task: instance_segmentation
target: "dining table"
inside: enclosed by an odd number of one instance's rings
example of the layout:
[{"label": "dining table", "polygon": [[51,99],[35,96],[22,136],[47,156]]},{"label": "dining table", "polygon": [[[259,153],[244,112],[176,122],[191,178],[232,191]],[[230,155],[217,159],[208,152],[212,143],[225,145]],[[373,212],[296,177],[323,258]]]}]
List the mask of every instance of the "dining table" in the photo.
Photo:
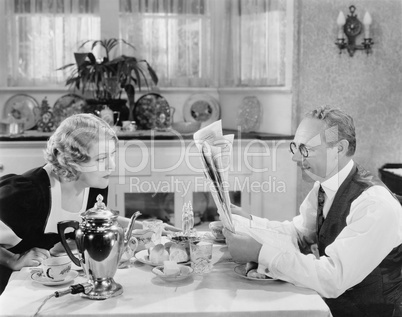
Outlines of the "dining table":
[{"label": "dining table", "polygon": [[123,294],[103,300],[88,299],[78,294],[69,294],[59,297],[53,296],[56,291],[64,291],[72,285],[88,282],[82,270],[77,267],[79,274],[70,283],[54,286],[48,286],[33,280],[34,268],[26,268],[13,272],[6,288],[0,298],[0,316],[71,316],[79,317],[124,316],[269,316],[326,317],[331,316],[330,310],[321,297],[313,290],[296,286],[280,280],[266,279],[257,280],[248,278],[237,270],[242,264],[236,263],[232,259],[225,243],[213,241],[212,272],[201,274],[191,274],[188,278],[178,281],[165,281],[152,272],[153,266],[138,260],[134,256],[129,267],[118,269],[114,277],[115,281],[123,286]]}]

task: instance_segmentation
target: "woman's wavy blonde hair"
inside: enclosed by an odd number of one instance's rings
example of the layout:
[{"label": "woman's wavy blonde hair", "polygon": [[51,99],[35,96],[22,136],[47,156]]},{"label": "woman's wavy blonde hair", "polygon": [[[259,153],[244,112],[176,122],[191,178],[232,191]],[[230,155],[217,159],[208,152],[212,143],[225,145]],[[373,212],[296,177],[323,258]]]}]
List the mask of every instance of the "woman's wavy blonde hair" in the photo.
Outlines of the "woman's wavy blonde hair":
[{"label": "woman's wavy blonde hair", "polygon": [[45,158],[47,162],[51,164],[54,172],[61,178],[66,181],[73,181],[77,180],[79,176],[79,172],[77,168],[80,163],[84,163],[90,161],[89,151],[92,145],[96,143],[102,138],[109,140],[114,140],[116,144],[118,139],[114,130],[102,119],[92,114],[76,114],[65,119],[50,138],[47,143],[47,148],[45,152]]}]

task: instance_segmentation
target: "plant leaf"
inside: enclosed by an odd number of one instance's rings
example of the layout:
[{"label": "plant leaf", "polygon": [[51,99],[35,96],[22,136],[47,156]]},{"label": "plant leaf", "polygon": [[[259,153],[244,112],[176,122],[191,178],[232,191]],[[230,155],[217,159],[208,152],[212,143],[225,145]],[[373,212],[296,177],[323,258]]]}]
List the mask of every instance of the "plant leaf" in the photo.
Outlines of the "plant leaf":
[{"label": "plant leaf", "polygon": [[151,67],[147,61],[144,62],[147,64],[147,68],[152,80],[156,86],[158,83],[158,77],[156,73],[152,67]]}]

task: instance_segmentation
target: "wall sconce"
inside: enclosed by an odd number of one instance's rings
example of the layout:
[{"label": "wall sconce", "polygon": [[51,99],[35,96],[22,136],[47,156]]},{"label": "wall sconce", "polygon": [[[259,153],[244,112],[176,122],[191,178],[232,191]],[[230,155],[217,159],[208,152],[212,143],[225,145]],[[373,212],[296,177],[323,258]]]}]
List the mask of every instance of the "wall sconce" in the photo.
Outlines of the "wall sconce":
[{"label": "wall sconce", "polygon": [[[372,18],[368,12],[365,13],[363,21],[363,26],[362,24],[354,13],[356,9],[352,4],[349,8],[350,14],[346,18],[341,10],[337,19],[338,31],[338,38],[335,44],[339,47],[340,55],[345,48],[352,58],[356,50],[365,50],[368,56],[371,52],[371,47],[374,43],[370,37],[370,26],[372,22]],[[363,29],[364,24],[364,39],[361,45],[356,45],[356,40],[357,36],[361,33]],[[345,34],[347,38],[347,42],[345,39]]]}]

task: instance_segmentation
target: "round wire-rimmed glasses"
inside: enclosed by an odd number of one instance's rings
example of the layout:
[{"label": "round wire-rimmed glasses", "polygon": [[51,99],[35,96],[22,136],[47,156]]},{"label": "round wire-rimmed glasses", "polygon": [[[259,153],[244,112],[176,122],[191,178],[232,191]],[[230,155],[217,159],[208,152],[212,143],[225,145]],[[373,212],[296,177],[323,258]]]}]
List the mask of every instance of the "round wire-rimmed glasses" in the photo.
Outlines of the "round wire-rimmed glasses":
[{"label": "round wire-rimmed glasses", "polygon": [[309,154],[307,147],[303,144],[300,144],[298,148],[295,142],[291,142],[290,145],[290,150],[292,154],[295,154],[298,150],[304,158],[307,158]]}]

